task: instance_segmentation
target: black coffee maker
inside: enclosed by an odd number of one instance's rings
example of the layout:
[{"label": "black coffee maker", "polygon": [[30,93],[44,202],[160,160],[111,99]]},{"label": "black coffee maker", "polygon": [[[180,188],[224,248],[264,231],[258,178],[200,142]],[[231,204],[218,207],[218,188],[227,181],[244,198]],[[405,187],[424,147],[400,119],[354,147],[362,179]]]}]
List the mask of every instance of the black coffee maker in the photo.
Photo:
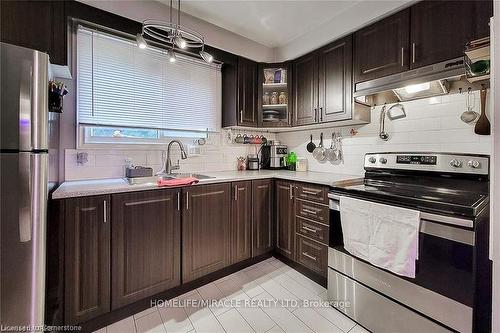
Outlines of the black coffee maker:
[{"label": "black coffee maker", "polygon": [[288,147],[285,145],[281,145],[280,141],[269,141],[261,147],[261,169],[281,169],[286,168],[284,159],[288,153]]}]

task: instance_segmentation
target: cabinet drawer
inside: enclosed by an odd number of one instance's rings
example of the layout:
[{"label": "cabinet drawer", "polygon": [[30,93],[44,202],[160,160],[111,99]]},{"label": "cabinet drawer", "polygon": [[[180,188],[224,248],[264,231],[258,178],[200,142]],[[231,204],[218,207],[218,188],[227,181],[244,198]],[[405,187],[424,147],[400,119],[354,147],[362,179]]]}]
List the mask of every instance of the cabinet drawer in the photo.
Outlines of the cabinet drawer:
[{"label": "cabinet drawer", "polygon": [[307,218],[321,223],[328,224],[329,218],[329,207],[301,200],[296,200],[296,215],[302,217]]},{"label": "cabinet drawer", "polygon": [[300,199],[308,200],[327,205],[328,203],[328,196],[327,198],[328,191],[328,187],[323,186],[319,185],[309,184],[302,184],[298,183],[296,190],[296,197]]},{"label": "cabinet drawer", "polygon": [[298,217],[296,217],[296,231],[300,234],[316,240],[328,246],[329,231],[329,227],[325,225],[317,223]]},{"label": "cabinet drawer", "polygon": [[326,277],[327,272],[328,254],[328,246],[319,243],[301,236],[297,234],[296,254],[296,258],[299,263],[308,268]]}]

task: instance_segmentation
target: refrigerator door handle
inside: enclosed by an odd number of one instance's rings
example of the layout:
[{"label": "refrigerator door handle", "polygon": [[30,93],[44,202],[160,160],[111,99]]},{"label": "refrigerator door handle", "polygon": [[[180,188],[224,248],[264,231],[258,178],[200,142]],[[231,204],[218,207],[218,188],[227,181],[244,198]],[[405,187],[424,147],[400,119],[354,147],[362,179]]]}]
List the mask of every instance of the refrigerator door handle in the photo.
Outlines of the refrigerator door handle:
[{"label": "refrigerator door handle", "polygon": [[32,185],[32,181],[31,177],[33,169],[31,163],[31,153],[19,153],[19,167],[20,185],[19,192],[20,196],[19,199],[19,228],[20,242],[27,242],[31,241],[32,236],[31,232],[32,228],[32,190],[31,192]]}]

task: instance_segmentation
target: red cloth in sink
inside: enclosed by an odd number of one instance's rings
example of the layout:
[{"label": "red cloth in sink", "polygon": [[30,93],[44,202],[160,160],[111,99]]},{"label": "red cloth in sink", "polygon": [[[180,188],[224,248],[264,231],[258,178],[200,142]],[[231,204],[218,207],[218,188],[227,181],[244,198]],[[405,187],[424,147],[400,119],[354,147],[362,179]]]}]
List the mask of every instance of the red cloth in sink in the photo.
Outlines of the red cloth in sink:
[{"label": "red cloth in sink", "polygon": [[200,181],[196,178],[192,177],[188,177],[186,178],[163,179],[158,179],[157,184],[158,186],[163,187],[189,186],[193,185],[199,182]]}]

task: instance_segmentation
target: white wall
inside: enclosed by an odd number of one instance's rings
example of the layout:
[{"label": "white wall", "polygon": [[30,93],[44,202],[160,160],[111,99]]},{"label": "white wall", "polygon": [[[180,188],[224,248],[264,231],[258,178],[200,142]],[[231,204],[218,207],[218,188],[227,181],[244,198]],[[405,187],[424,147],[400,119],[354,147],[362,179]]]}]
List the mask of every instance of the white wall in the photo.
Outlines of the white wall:
[{"label": "white wall", "polygon": [[[204,35],[207,44],[226,51],[258,61],[265,62],[274,62],[275,58],[273,49],[256,42],[210,23],[185,13],[181,13],[181,23],[191,28],[200,32]],[[168,20],[169,16],[169,7],[161,3],[150,0],[115,0],[111,1],[93,0],[77,0],[83,3],[136,21],[141,22],[146,19]],[[177,12],[174,9],[174,16]]]},{"label": "white wall", "polygon": [[[465,109],[466,94],[460,95],[456,94],[408,102],[404,102],[407,118],[393,121],[386,120],[386,130],[391,136],[390,140],[386,142],[378,138],[379,128],[379,118],[381,107],[372,108],[371,123],[358,128],[358,134],[354,136],[349,136],[349,130],[353,127],[323,129],[311,131],[280,133],[276,137],[289,146],[289,150],[294,151],[302,158],[308,158],[309,170],[314,171],[359,175],[363,174],[363,162],[364,154],[368,152],[426,151],[489,154],[492,148],[491,136],[480,136],[473,133],[473,126],[463,123],[460,119],[460,115]],[[309,135],[313,134],[315,143],[318,144],[320,132],[324,132],[326,148],[330,146],[331,132],[342,131],[344,159],[344,163],[318,162],[306,150],[306,146],[309,141]],[[479,112],[479,93],[475,91],[475,110]]]}]

